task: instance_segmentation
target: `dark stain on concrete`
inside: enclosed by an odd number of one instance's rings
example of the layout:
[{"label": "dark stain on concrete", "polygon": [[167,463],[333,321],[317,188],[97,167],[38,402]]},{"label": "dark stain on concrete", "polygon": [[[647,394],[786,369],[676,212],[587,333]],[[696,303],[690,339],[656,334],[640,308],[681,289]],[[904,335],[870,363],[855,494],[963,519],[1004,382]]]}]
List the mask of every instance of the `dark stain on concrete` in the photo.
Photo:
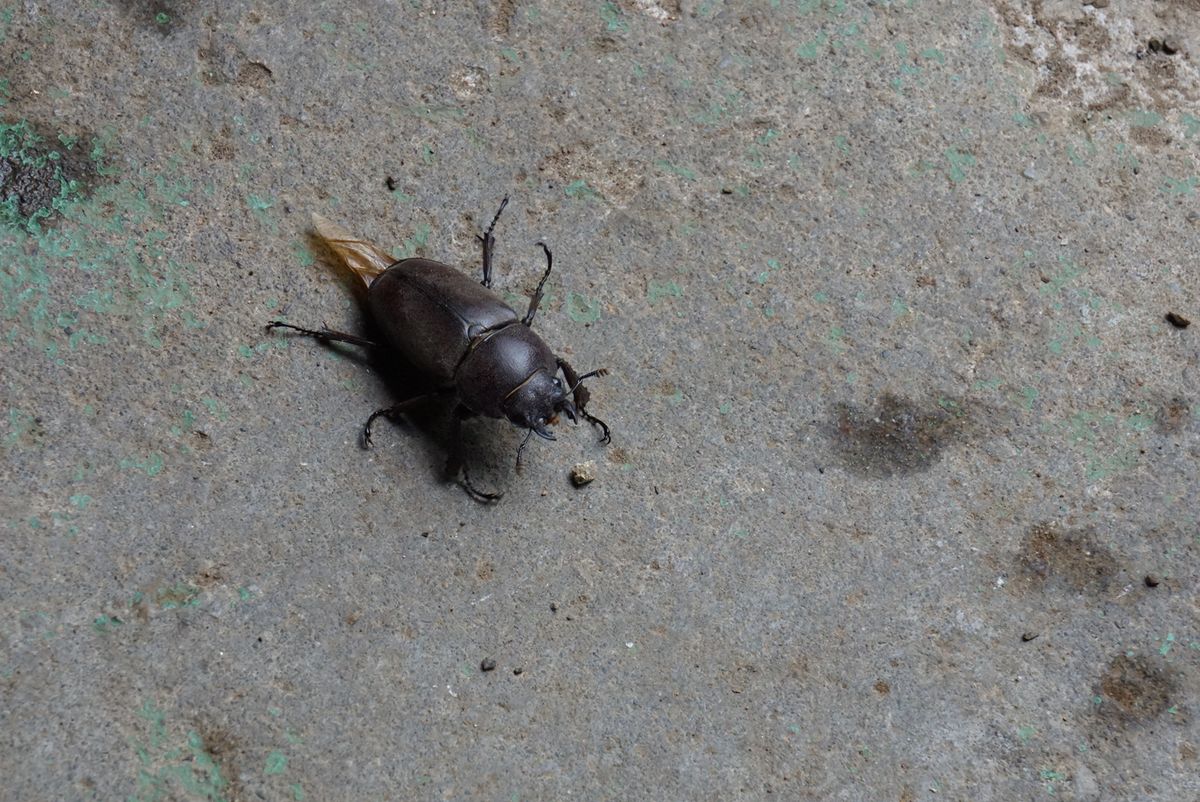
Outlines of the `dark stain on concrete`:
[{"label": "dark stain on concrete", "polygon": [[1186,399],[1179,397],[1174,397],[1163,402],[1155,417],[1155,422],[1160,433],[1167,434],[1176,434],[1182,431],[1192,419],[1192,404]]},{"label": "dark stain on concrete", "polygon": [[1178,702],[1179,689],[1177,681],[1169,667],[1160,659],[1149,656],[1120,654],[1112,660],[1100,678],[1096,692],[1101,699],[1100,714],[1124,725],[1149,723]]},{"label": "dark stain on concrete", "polygon": [[48,135],[29,122],[23,120],[12,124],[0,124],[0,222],[34,231],[42,224],[57,216],[63,207],[81,196],[94,171],[84,154],[83,139]]},{"label": "dark stain on concrete", "polygon": [[1018,571],[1031,584],[1045,590],[1065,590],[1077,592],[1102,593],[1110,587],[1120,571],[1119,564],[1108,549],[1096,542],[1092,532],[1085,530],[1062,531],[1047,523],[1042,523],[1030,528],[1017,557]]},{"label": "dark stain on concrete", "polygon": [[944,399],[939,403],[921,405],[889,393],[884,393],[877,398],[872,407],[860,407],[846,403],[836,404],[833,411],[832,449],[848,470],[857,475],[869,478],[886,478],[925,471],[939,460],[944,449],[956,440],[965,422],[965,415],[958,401]]}]

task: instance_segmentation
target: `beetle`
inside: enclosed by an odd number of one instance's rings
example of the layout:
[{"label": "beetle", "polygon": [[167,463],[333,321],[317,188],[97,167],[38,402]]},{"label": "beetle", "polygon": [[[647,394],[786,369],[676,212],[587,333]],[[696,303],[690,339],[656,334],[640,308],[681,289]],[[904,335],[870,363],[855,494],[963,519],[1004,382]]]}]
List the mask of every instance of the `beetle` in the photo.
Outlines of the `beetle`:
[{"label": "beetle", "polygon": [[550,441],[557,438],[546,426],[556,422],[560,411],[577,424],[579,416],[601,429],[601,444],[612,442],[608,424],[586,411],[590,395],[583,381],[608,374],[604,368],[579,375],[563,357],[557,356],[531,328],[554,263],[551,250],[540,241],[547,264],[523,318],[492,291],[494,229],[509,200],[506,196],[484,234],[476,237],[482,244],[482,280],[478,282],[451,266],[419,257],[397,260],[381,249],[314,213],[314,231],[328,247],[366,286],[367,310],[383,339],[382,343],[324,327],[312,330],[274,319],[266,329],[288,329],[325,342],[342,342],[394,353],[430,378],[438,389],[372,412],[363,428],[363,447],[371,447],[371,426],[380,415],[392,420],[431,397],[449,398],[454,404],[451,452],[446,467],[447,480],[456,478],[461,469],[464,488],[473,499],[485,502],[497,501],[503,493],[482,491],[471,483],[461,437],[461,420],[476,415],[505,419],[528,432],[518,448],[516,466],[520,469],[522,452],[533,434]]}]

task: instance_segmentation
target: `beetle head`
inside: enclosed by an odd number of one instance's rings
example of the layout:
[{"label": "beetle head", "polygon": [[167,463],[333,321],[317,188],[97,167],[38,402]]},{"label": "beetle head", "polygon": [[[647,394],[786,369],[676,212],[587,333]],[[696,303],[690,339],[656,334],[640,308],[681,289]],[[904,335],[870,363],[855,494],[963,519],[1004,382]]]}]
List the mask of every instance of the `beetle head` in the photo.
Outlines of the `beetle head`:
[{"label": "beetle head", "polygon": [[504,403],[504,411],[507,418],[516,426],[531,430],[544,439],[552,440],[557,438],[545,427],[562,411],[574,422],[576,418],[576,409],[568,397],[568,389],[559,377],[544,369],[539,369],[508,396]]}]

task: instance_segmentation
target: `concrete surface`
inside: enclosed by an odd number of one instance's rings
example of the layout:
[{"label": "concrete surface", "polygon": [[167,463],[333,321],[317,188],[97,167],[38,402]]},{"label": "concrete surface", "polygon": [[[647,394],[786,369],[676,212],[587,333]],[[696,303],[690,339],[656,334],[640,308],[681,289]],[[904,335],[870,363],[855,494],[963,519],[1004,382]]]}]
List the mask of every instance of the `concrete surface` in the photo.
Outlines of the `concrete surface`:
[{"label": "concrete surface", "polygon": [[[0,407],[0,798],[8,800],[754,800],[1196,800],[1200,795],[1199,714],[1200,200],[1200,9],[1195,1],[854,0],[294,3],[0,1],[2,392]],[[608,449],[584,426],[531,445],[522,475],[510,469],[521,432],[497,420],[469,424],[477,481],[508,493],[490,508],[440,480],[440,416],[380,429],[372,452],[357,447],[358,427],[390,390],[356,353],[262,331],[270,317],[363,331],[355,294],[307,233],[315,210],[391,248],[478,269],[476,235],[506,193],[514,198],[498,229],[498,284],[518,299],[537,283],[545,238],[557,262],[538,330],[581,369],[611,368],[594,386],[593,408],[615,431]],[[596,459],[596,482],[574,489],[570,469]],[[1183,330],[1164,320],[1169,311],[1198,322]]]}]

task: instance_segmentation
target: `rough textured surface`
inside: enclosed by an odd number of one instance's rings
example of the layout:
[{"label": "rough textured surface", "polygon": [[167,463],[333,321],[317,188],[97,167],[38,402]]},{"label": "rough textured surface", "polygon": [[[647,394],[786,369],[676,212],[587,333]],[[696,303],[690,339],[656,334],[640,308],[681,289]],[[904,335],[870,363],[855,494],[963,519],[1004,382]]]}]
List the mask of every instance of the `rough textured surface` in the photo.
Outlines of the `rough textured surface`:
[{"label": "rough textured surface", "polygon": [[[0,798],[16,800],[481,799],[1195,800],[1200,794],[1200,569],[1200,331],[1173,327],[1164,315],[1200,316],[1200,8],[1195,1],[835,0],[392,3],[0,0],[0,365]],[[506,193],[514,198],[498,229],[497,280],[520,309],[541,272],[540,238],[554,248],[556,269],[537,329],[580,369],[611,368],[593,387],[593,410],[614,427],[606,450],[586,426],[530,443],[521,475],[510,470],[521,432],[497,420],[469,423],[477,482],[506,490],[502,504],[485,508],[437,477],[446,453],[437,409],[401,426],[379,425],[370,453],[357,446],[362,420],[391,397],[383,376],[352,350],[262,331],[269,318],[364,331],[353,284],[330,266],[306,227],[314,210],[392,249],[478,269],[477,235]],[[598,478],[583,492],[570,487],[570,466],[594,458]]]}]

